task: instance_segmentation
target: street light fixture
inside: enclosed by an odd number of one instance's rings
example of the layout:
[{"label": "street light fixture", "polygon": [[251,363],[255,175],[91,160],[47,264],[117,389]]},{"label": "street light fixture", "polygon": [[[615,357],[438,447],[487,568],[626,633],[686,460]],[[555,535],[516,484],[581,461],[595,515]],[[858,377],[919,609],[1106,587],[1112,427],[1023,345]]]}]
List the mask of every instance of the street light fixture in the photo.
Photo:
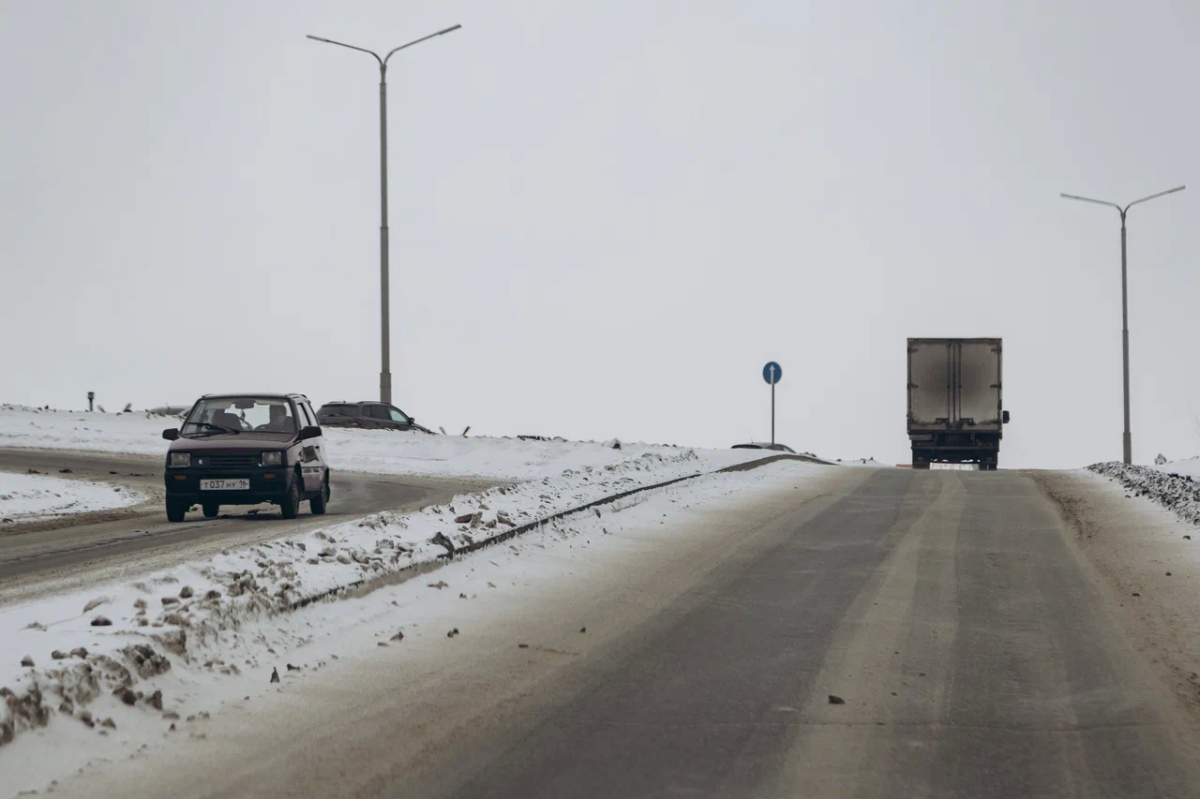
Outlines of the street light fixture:
[{"label": "street light fixture", "polygon": [[392,386],[390,367],[389,271],[388,188],[387,163],[387,113],[386,100],[387,92],[386,77],[388,62],[395,53],[412,46],[459,29],[461,25],[458,24],[412,41],[391,50],[383,57],[371,50],[313,35],[306,36],[315,41],[336,45],[372,55],[377,60],[380,69],[381,213],[380,239],[381,307],[381,353],[380,398],[383,403],[392,404]]},{"label": "street light fixture", "polygon": [[1118,210],[1121,220],[1121,261],[1123,337],[1124,395],[1124,415],[1123,458],[1125,464],[1132,464],[1132,451],[1130,421],[1129,338],[1127,296],[1126,220],[1129,209],[1135,205],[1170,194],[1185,190],[1186,186],[1181,185],[1134,201],[1123,207],[1116,203],[1063,193],[1060,195],[1064,198],[1109,206]]}]

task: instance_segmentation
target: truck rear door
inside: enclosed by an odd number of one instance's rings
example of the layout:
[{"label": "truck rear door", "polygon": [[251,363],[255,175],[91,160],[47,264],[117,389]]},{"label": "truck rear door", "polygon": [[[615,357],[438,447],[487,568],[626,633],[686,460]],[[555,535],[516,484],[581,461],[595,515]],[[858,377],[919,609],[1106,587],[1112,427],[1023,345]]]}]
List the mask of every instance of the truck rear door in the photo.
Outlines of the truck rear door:
[{"label": "truck rear door", "polygon": [[957,349],[954,359],[957,369],[957,420],[974,426],[999,425],[1000,407],[1000,350],[998,342],[982,340],[960,342],[955,345]]},{"label": "truck rear door", "polygon": [[951,349],[948,342],[925,342],[915,341],[910,345],[909,362],[909,382],[911,423],[919,426],[946,425],[952,416],[951,397]]}]

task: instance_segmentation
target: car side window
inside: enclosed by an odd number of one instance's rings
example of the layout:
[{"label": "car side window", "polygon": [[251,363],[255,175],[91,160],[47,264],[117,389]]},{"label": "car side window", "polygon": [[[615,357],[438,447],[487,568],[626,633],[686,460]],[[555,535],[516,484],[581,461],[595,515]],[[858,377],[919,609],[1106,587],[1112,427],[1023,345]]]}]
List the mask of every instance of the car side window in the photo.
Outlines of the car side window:
[{"label": "car side window", "polygon": [[304,402],[297,402],[296,405],[302,426],[312,426],[313,424],[311,414]]},{"label": "car side window", "polygon": [[301,405],[308,426],[319,426],[314,414],[308,402],[302,402]]},{"label": "car side window", "polygon": [[371,416],[376,419],[385,420],[389,418],[388,415],[383,407],[378,405],[369,406]]},{"label": "car side window", "polygon": [[392,421],[404,424],[409,423],[409,419],[400,411],[393,407],[389,407],[388,410]]}]

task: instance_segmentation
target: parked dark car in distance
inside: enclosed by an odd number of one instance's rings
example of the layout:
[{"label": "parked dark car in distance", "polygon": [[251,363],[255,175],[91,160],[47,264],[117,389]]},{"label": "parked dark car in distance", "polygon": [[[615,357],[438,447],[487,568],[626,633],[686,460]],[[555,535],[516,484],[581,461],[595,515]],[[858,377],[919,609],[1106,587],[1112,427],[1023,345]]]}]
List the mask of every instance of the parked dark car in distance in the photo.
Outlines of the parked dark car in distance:
[{"label": "parked dark car in distance", "polygon": [[324,426],[337,427],[352,427],[368,429],[385,429],[401,431],[415,430],[421,432],[430,433],[433,432],[415,423],[415,419],[394,406],[385,403],[368,401],[352,402],[339,401],[323,404],[317,414],[318,421]]},{"label": "parked dark car in distance", "polygon": [[163,430],[163,438],[172,442],[168,450],[165,475],[167,517],[170,522],[181,522],[192,505],[201,504],[205,517],[217,517],[221,505],[249,505],[267,502],[278,505],[284,518],[296,518],[301,502],[308,501],[313,515],[324,515],[330,495],[330,473],[324,459],[322,430],[307,398],[301,394],[225,394],[203,396],[189,411],[182,427]]},{"label": "parked dark car in distance", "polygon": [[796,454],[794,450],[787,446],[780,443],[770,444],[772,443],[751,442],[747,443],[735,445],[731,449],[762,449],[788,453],[792,454]]}]

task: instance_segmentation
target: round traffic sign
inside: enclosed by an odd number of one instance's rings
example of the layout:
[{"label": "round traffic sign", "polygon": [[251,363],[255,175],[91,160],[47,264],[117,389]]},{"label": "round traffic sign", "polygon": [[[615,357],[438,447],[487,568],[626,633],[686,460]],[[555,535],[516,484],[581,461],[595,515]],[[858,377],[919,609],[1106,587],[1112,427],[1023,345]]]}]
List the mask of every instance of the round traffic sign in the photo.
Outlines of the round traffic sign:
[{"label": "round traffic sign", "polygon": [[773,385],[780,381],[782,374],[782,370],[779,364],[773,361],[769,361],[763,368],[763,377],[766,382]]}]

